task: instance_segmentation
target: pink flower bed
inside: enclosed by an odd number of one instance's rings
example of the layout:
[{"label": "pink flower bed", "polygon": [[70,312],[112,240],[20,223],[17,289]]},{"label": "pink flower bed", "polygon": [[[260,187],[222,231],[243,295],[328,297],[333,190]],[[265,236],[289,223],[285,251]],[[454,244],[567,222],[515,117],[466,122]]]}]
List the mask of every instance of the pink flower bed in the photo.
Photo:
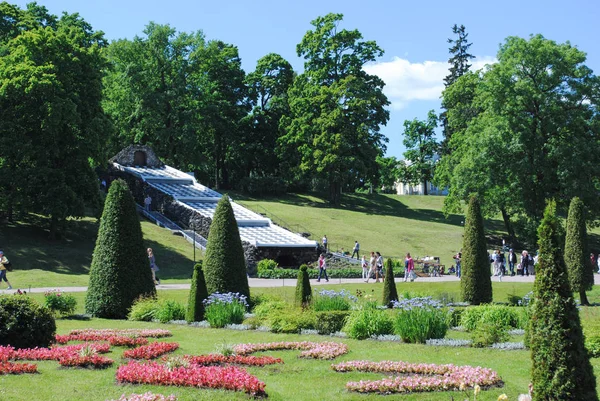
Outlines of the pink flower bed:
[{"label": "pink flower bed", "polygon": [[125,351],[123,354],[123,358],[142,359],[153,359],[170,352],[172,352],[179,348],[179,343],[154,342],[147,345]]},{"label": "pink flower bed", "polygon": [[325,359],[333,359],[348,352],[348,348],[346,344],[333,342],[322,342],[318,343],[314,342],[280,342],[266,343],[244,344],[239,344],[234,347],[234,352],[240,355],[248,355],[256,352],[272,350],[303,350],[299,356],[304,358]]},{"label": "pink flower bed", "polygon": [[134,393],[128,396],[123,395],[117,400],[109,400],[112,401],[177,401],[176,395],[165,396],[161,394],[156,394],[149,392],[142,394],[136,394]]},{"label": "pink flower bed", "polygon": [[18,364],[6,361],[0,360],[0,375],[11,374],[37,373],[37,365],[33,364]]},{"label": "pink flower bed", "polygon": [[460,386],[472,387],[476,385],[487,387],[501,385],[501,379],[496,373],[490,369],[480,367],[430,364],[415,364],[398,361],[384,361],[380,362],[362,361],[349,361],[331,366],[336,372],[347,372],[354,371],[380,373],[413,374],[409,376],[392,377],[380,380],[352,382],[346,384],[347,390],[365,393],[373,392],[384,393],[399,393],[458,390]]},{"label": "pink flower bed", "polygon": [[158,329],[151,330],[147,329],[126,329],[122,330],[106,329],[83,329],[79,330],[73,330],[67,335],[55,335],[56,343],[65,344],[70,341],[109,341],[110,338],[115,337],[130,337],[157,338],[168,337],[172,335],[170,331],[166,330]]},{"label": "pink flower bed", "polygon": [[265,384],[242,369],[232,366],[223,367],[213,366],[201,366],[179,367],[171,369],[164,365],[153,362],[142,363],[135,361],[131,361],[126,365],[121,365],[117,370],[116,379],[122,383],[186,386],[241,391],[257,396],[265,394]]},{"label": "pink flower bed", "polygon": [[207,366],[228,364],[252,366],[263,366],[272,364],[283,363],[282,359],[268,356],[257,357],[255,356],[241,356],[237,355],[233,356],[226,356],[218,354],[208,354],[210,355],[190,356],[184,356],[191,364],[203,366]]},{"label": "pink flower bed", "polygon": [[91,348],[98,353],[108,353],[110,349],[110,344],[94,343],[83,343],[74,345],[45,348],[15,349],[9,346],[0,346],[0,361],[5,360],[58,360],[64,357],[77,354],[83,348],[87,347]]},{"label": "pink flower bed", "polygon": [[68,355],[64,357],[59,359],[59,365],[66,367],[80,367],[101,368],[105,368],[110,366],[113,364],[113,360],[99,355],[88,355],[84,356],[75,354],[76,355]]},{"label": "pink flower bed", "polygon": [[107,338],[111,346],[120,346],[135,347],[149,344],[148,343],[148,339],[143,337],[139,337],[117,336]]}]

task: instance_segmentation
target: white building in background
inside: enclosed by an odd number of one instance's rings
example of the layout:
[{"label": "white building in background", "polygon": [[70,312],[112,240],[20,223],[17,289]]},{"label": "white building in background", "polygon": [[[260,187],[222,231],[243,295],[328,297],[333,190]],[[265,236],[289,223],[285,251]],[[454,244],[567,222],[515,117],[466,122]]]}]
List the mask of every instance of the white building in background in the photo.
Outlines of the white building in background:
[{"label": "white building in background", "polygon": [[[427,188],[427,195],[448,195],[448,188],[440,188],[436,187],[433,183],[429,182],[416,184],[405,183],[398,181],[395,184],[396,195],[424,195]],[[411,161],[406,160],[402,160],[400,162],[410,166]],[[433,158],[435,162],[439,161],[440,157],[437,153]]]}]

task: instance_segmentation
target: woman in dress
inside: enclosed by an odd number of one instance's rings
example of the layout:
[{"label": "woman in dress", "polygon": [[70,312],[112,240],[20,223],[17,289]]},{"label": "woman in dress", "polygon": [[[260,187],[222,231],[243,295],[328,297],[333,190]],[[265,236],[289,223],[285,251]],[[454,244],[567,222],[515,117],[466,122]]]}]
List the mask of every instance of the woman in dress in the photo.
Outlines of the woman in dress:
[{"label": "woman in dress", "polygon": [[414,261],[409,253],[406,254],[405,263],[405,269],[404,282],[405,282],[409,279],[411,282],[414,281]]},{"label": "woman in dress", "polygon": [[156,285],[160,285],[160,279],[156,279],[156,273],[159,269],[157,265],[156,264],[155,259],[152,248],[148,248],[147,250],[149,262],[150,262],[150,266],[152,273],[152,278],[155,284]]}]

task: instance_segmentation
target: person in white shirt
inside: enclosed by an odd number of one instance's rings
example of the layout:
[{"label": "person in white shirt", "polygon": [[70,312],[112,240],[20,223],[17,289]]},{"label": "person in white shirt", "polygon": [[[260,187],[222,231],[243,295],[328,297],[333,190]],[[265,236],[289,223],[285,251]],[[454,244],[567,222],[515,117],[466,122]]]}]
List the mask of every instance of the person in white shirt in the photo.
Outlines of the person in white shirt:
[{"label": "person in white shirt", "polygon": [[328,249],[328,241],[326,235],[324,235],[323,239],[322,237],[322,243],[323,247],[327,253]]},{"label": "person in white shirt", "polygon": [[366,256],[364,255],[363,254],[361,262],[362,272],[362,278],[363,280],[368,279],[369,269],[369,265],[366,259]]}]

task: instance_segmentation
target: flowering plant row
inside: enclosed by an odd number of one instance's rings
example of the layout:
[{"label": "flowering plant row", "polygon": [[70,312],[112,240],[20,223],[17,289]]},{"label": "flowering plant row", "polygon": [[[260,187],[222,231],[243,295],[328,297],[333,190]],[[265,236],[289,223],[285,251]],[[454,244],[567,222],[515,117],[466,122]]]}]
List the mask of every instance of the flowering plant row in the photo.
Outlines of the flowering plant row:
[{"label": "flowering plant row", "polygon": [[246,296],[239,293],[231,293],[233,292],[222,293],[216,292],[209,295],[207,299],[203,300],[204,305],[207,307],[213,304],[227,304],[238,303],[248,308],[248,304]]},{"label": "flowering plant row", "polygon": [[208,354],[210,355],[190,356],[185,357],[189,362],[191,364],[203,366],[208,366],[228,364],[252,366],[262,366],[279,363],[283,363],[283,359],[266,356],[259,357],[253,356],[243,356],[237,355],[227,356],[219,354]]},{"label": "flowering plant row", "polygon": [[156,394],[149,392],[142,394],[137,394],[133,393],[128,396],[124,394],[117,400],[109,400],[112,401],[177,401],[176,395],[165,396],[161,394]]},{"label": "flowering plant row", "polygon": [[143,337],[116,336],[107,338],[111,346],[120,346],[135,347],[149,344],[148,343],[148,339]]},{"label": "flowering plant row", "polygon": [[155,362],[142,363],[135,361],[131,361],[126,365],[121,365],[117,370],[116,379],[122,383],[185,386],[243,391],[255,396],[264,395],[265,384],[242,369],[232,366],[223,367],[213,366],[199,366],[193,365],[189,367],[180,366],[170,369],[166,366]]},{"label": "flowering plant row", "polygon": [[153,359],[170,352],[172,352],[179,348],[179,344],[177,343],[154,342],[147,345],[132,349],[124,351],[123,356],[124,358],[141,359]]},{"label": "flowering plant row", "polygon": [[106,329],[83,329],[79,330],[73,330],[67,335],[56,335],[56,343],[65,344],[70,341],[108,341],[114,337],[137,337],[150,338],[148,337],[157,338],[168,337],[172,335],[170,331],[159,329],[152,330],[146,329],[126,329],[122,330]]},{"label": "flowering plant row", "polygon": [[37,373],[37,365],[33,364],[18,364],[6,361],[0,360],[0,375],[11,374]]},{"label": "flowering plant row", "polygon": [[59,359],[59,365],[66,367],[82,367],[101,368],[105,368],[110,366],[113,364],[113,360],[96,354],[88,355],[82,355],[77,354],[73,355],[69,355]]},{"label": "flowering plant row", "polygon": [[74,345],[46,348],[39,348],[19,349],[17,350],[10,346],[0,346],[0,361],[13,360],[58,360],[65,357],[79,353],[82,349],[89,348],[98,353],[107,353],[110,349],[110,345],[101,343],[84,343]]},{"label": "flowering plant row", "polygon": [[234,347],[234,353],[241,355],[248,355],[256,352],[272,350],[305,350],[298,355],[301,357],[319,359],[333,359],[348,352],[348,348],[346,344],[333,342],[322,342],[318,343],[314,342],[305,342],[277,342],[269,343],[239,344]]},{"label": "flowering plant row", "polygon": [[482,386],[497,386],[501,384],[501,380],[497,373],[487,368],[467,366],[424,364],[415,364],[398,361],[384,361],[380,362],[362,361],[349,361],[331,366],[336,372],[347,372],[352,371],[382,373],[413,374],[412,376],[401,376],[372,381],[348,382],[345,387],[351,391],[366,393],[370,392],[387,393],[397,393],[456,390],[467,387]]}]

